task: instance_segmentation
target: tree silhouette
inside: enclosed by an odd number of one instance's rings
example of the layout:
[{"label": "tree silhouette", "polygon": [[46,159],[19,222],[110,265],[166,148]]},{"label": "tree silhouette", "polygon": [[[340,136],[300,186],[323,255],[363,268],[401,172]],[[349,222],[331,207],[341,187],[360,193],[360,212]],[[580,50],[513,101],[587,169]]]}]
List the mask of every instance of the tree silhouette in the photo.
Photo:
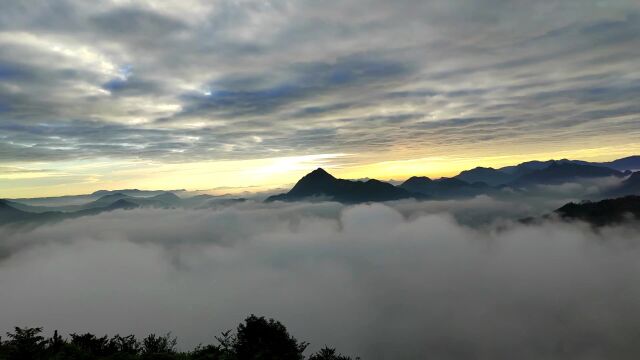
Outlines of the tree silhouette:
[{"label": "tree silhouette", "polygon": [[42,328],[26,328],[14,327],[14,333],[7,333],[9,340],[4,347],[7,347],[7,359],[17,359],[24,360],[39,359],[42,357],[45,347],[45,339],[41,336]]},{"label": "tree silhouette", "polygon": [[159,335],[151,334],[142,340],[142,350],[141,352],[144,359],[155,359],[170,358],[169,355],[175,354],[175,348],[177,343],[177,339],[171,336],[170,332],[163,336],[162,335],[158,336]]},{"label": "tree silhouette", "polygon": [[252,315],[245,319],[245,323],[238,325],[236,338],[233,347],[238,360],[300,360],[304,359],[303,353],[308,344],[304,342],[300,343],[293,337],[288,332],[284,326],[279,322],[272,319],[267,320],[263,317],[259,317]]},{"label": "tree silhouette", "polygon": [[[124,336],[116,335],[110,338],[106,336],[99,337],[90,333],[78,334],[72,332],[66,340],[55,331],[49,339],[42,336],[42,328],[14,328],[14,332],[7,333],[7,340],[0,339],[0,360],[177,360],[305,360],[303,353],[308,346],[307,342],[300,342],[289,333],[284,325],[275,320],[251,315],[238,325],[236,331],[226,331],[215,337],[217,344],[201,345],[189,352],[181,352],[176,349],[177,339],[170,334],[162,335],[150,334],[139,342],[134,335]],[[335,349],[326,347],[309,357],[309,360],[352,360],[352,358],[337,354]]]},{"label": "tree silhouette", "polygon": [[[333,348],[325,347],[320,350],[309,357],[309,360],[354,360],[350,357],[339,354],[337,354],[335,349]],[[356,360],[360,359],[356,358]]]},{"label": "tree silhouette", "polygon": [[98,337],[89,333],[81,334],[81,335],[73,333],[69,335],[72,337],[71,344],[87,354],[94,357],[106,357],[117,352],[117,350],[109,340],[108,336]]}]

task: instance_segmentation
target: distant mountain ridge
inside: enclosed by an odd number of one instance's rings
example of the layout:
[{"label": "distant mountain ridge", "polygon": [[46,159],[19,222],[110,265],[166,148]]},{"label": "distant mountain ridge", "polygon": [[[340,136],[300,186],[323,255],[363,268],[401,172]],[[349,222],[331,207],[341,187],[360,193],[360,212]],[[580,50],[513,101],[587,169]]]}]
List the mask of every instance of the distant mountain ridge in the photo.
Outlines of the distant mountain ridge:
[{"label": "distant mountain ridge", "polygon": [[[640,166],[640,156],[632,156],[608,162],[598,163],[566,159],[542,161],[531,161],[497,169],[481,167],[463,171],[455,177],[434,179],[423,176],[413,176],[397,185],[373,179],[355,180],[340,179],[319,168],[302,177],[288,192],[268,197],[266,201],[330,200],[345,203],[380,202],[407,199],[422,199],[442,200],[463,198],[483,195],[526,194],[541,185],[556,185],[571,182],[579,182],[585,179],[604,179],[613,185],[600,192],[591,199],[621,197],[628,195],[640,195],[640,172],[631,173],[629,169]],[[154,190],[124,189],[120,190],[99,190],[90,195],[80,195],[55,198],[27,199],[23,202],[18,200],[2,200],[0,204],[0,224],[16,220],[43,221],[95,214],[115,209],[129,209],[139,207],[170,208],[213,208],[243,202],[245,198],[220,197],[209,195],[197,195],[183,198],[170,191]],[[68,199],[72,204],[61,204],[58,199]],[[608,179],[619,179],[612,182]]]},{"label": "distant mountain ridge", "polygon": [[97,198],[93,196],[87,198],[93,200],[77,205],[47,206],[35,206],[26,204],[13,200],[0,200],[0,225],[15,222],[25,223],[37,221],[42,222],[53,221],[82,216],[96,214],[106,211],[121,209],[127,210],[140,207],[151,208],[192,208],[196,209],[203,208],[210,208],[242,202],[247,199],[228,197],[219,197],[211,195],[198,195],[186,198],[182,198],[171,192],[163,191],[153,191],[151,197],[147,191],[139,192],[133,192],[142,196],[132,196],[130,192],[107,191],[108,192],[96,192],[103,195]]},{"label": "distant mountain ridge", "polygon": [[185,189],[169,190],[151,190],[129,189],[120,189],[118,190],[98,190],[92,193],[91,195],[100,197],[117,193],[126,195],[131,196],[153,196],[168,192],[172,193],[181,192],[185,192]]},{"label": "distant mountain ridge", "polygon": [[0,199],[0,225],[14,224],[19,225],[37,224],[51,222],[60,221],[68,219],[94,215],[104,212],[112,211],[120,209],[131,209],[139,207],[139,205],[124,199],[117,200],[103,207],[99,207],[80,210],[73,212],[67,212],[54,211],[35,213],[23,211],[12,206],[12,202]]},{"label": "distant mountain ridge", "polygon": [[[488,167],[477,167],[473,169],[463,171],[454,177],[467,182],[483,182],[491,186],[512,185],[524,185],[536,183],[534,178],[538,178],[538,183],[544,184],[555,183],[559,181],[571,181],[577,178],[605,176],[623,176],[625,171],[640,170],[640,156],[632,156],[608,162],[591,162],[576,160],[563,159],[559,160],[537,161],[529,161],[516,165],[503,167],[496,169]],[[574,173],[567,171],[563,175],[559,173],[562,167],[556,168],[561,164],[567,169],[573,165],[579,165],[573,167]],[[545,172],[534,175],[530,174],[545,170],[552,166],[555,167],[554,171]],[[602,170],[598,171],[593,167],[603,168],[613,170],[608,173]],[[580,168],[577,166],[583,166],[586,168]]]},{"label": "distant mountain ridge", "polygon": [[623,173],[619,171],[605,167],[567,162],[553,162],[545,168],[530,172],[519,177],[508,184],[517,186],[536,185],[546,185],[561,184],[566,182],[570,182],[582,179],[613,176],[614,177],[624,177]]},{"label": "distant mountain ridge", "polygon": [[615,160],[609,162],[591,163],[590,164],[598,166],[608,167],[620,171],[640,171],[640,156],[631,156]]}]

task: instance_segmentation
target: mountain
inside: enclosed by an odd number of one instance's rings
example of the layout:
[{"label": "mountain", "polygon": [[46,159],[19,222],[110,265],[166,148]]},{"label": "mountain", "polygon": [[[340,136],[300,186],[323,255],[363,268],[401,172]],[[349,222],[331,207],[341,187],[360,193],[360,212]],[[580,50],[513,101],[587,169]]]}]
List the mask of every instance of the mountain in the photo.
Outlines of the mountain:
[{"label": "mountain", "polygon": [[535,160],[521,163],[517,165],[512,166],[508,166],[500,168],[498,170],[509,174],[513,176],[513,179],[517,179],[517,178],[536,171],[545,169],[552,165],[557,164],[580,164],[589,165],[588,162],[574,160],[564,159],[556,160],[539,161]]},{"label": "mountain", "polygon": [[166,208],[178,206],[182,205],[182,199],[176,195],[170,192],[163,192],[151,197],[136,197],[118,192],[116,193],[112,193],[103,196],[94,201],[90,202],[79,207],[79,209],[86,209],[101,208],[109,206],[120,200],[125,200],[138,206]]},{"label": "mountain", "polygon": [[34,213],[38,213],[47,212],[53,210],[49,207],[45,206],[35,206],[29,205],[14,201],[8,200],[1,200],[7,205],[8,205],[13,208],[26,212]]},{"label": "mountain", "polygon": [[605,226],[635,219],[640,219],[640,196],[627,196],[622,198],[609,199],[596,202],[570,203],[563,206],[554,212],[564,220],[578,220],[587,222],[595,226]]},{"label": "mountain", "polygon": [[140,207],[140,205],[127,199],[119,199],[112,203],[107,206],[100,208],[95,208],[83,210],[68,214],[72,217],[84,216],[89,215],[97,214],[102,212],[118,210],[122,209],[127,210],[134,209]]},{"label": "mountain", "polygon": [[630,156],[627,157],[608,162],[596,163],[592,163],[593,165],[602,166],[621,171],[629,170],[633,171],[640,170],[640,156]]},{"label": "mountain", "polygon": [[465,181],[455,178],[444,178],[433,180],[427,177],[419,176],[415,176],[410,178],[400,185],[400,187],[410,192],[417,193],[432,198],[451,198],[470,197],[486,193],[492,191],[491,187],[482,182],[476,182],[471,184]]},{"label": "mountain", "polygon": [[521,176],[528,173],[546,168],[555,160],[543,161],[539,161],[535,160],[521,163],[517,165],[508,166],[500,168],[497,170],[516,176]]},{"label": "mountain", "polygon": [[101,197],[107,195],[115,194],[118,193],[134,197],[146,197],[158,195],[169,192],[171,193],[182,192],[186,191],[185,189],[171,190],[151,190],[129,189],[122,189],[118,190],[99,190],[92,193],[91,196],[97,197]]},{"label": "mountain", "polygon": [[11,202],[6,200],[0,200],[0,225],[13,222],[20,221],[27,218],[32,214],[15,208],[11,206]]},{"label": "mountain", "polygon": [[182,201],[182,199],[173,193],[171,192],[165,192],[149,198],[148,199],[148,200],[157,201],[169,205],[178,206],[176,205],[181,205]]},{"label": "mountain", "polygon": [[[323,198],[348,203],[393,200],[407,198],[435,198],[440,199],[468,197],[484,194],[495,195],[503,194],[504,187],[511,186],[509,190],[525,194],[530,186],[537,185],[560,184],[566,182],[576,182],[584,179],[613,176],[623,178],[630,174],[620,185],[609,191],[599,194],[599,198],[616,197],[633,194],[640,194],[640,176],[629,169],[640,169],[640,156],[631,156],[613,161],[600,163],[566,159],[542,161],[530,161],[500,168],[478,167],[463,171],[454,177],[433,180],[426,177],[415,176],[400,184],[386,182],[365,178],[358,180],[337,179],[322,169],[317,169],[303,177],[289,192],[269,197],[267,201],[281,200],[286,201],[300,200],[306,198]],[[205,208],[240,202],[243,198],[234,199],[230,196],[200,195],[182,198],[172,191],[156,190],[124,189],[120,190],[100,190],[88,195],[76,195],[55,197],[15,199],[5,201],[4,205],[28,213],[39,213],[48,214],[60,212],[69,214],[84,210],[105,208],[120,200],[125,200],[138,206],[168,208],[174,207],[191,208]],[[181,193],[186,190],[174,190]]]},{"label": "mountain", "polygon": [[31,213],[14,208],[9,201],[4,200],[0,200],[0,226],[10,224],[20,223],[41,222],[56,220],[60,220],[64,218],[64,214],[60,212]]},{"label": "mountain", "polygon": [[123,199],[131,199],[132,197],[123,193],[117,192],[119,193],[112,193],[102,196],[96,200],[88,203],[81,206],[82,209],[97,208],[104,207],[108,206],[117,201]]},{"label": "mountain", "polygon": [[266,199],[267,202],[278,201],[297,201],[305,199],[321,198],[325,198],[329,200],[347,203],[371,202],[396,200],[415,197],[415,195],[406,190],[387,183],[372,179],[367,181],[354,181],[342,179],[337,179],[323,169],[318,168],[300,179],[290,191],[284,194],[275,195]]},{"label": "mountain", "polygon": [[605,195],[609,197],[617,197],[629,195],[640,195],[640,171],[636,171],[638,172],[633,173],[618,186],[608,191]]},{"label": "mountain", "polygon": [[0,225],[15,224],[37,224],[58,221],[86,216],[96,215],[100,213],[122,209],[127,210],[141,206],[125,199],[119,199],[108,205],[103,207],[97,207],[80,210],[72,212],[64,212],[54,211],[35,213],[20,210],[10,205],[14,202],[4,200],[0,200]]},{"label": "mountain", "polygon": [[640,170],[640,156],[635,155],[607,162],[593,162],[578,160],[560,159],[562,160],[535,161],[537,160],[522,163],[517,165],[504,167],[496,170],[498,171],[518,176],[521,176],[534,171],[544,169],[553,164],[564,164],[568,163],[582,165],[586,165],[610,168],[622,172],[629,170],[632,171]]},{"label": "mountain", "polygon": [[598,166],[577,164],[572,162],[553,162],[548,167],[530,172],[519,177],[508,185],[517,187],[537,185],[546,185],[559,184],[577,181],[582,179],[613,176],[618,177],[622,177],[625,175],[621,172],[613,169]]},{"label": "mountain", "polygon": [[[479,167],[461,172],[456,178],[466,181],[470,183],[477,182],[483,182],[492,186],[499,186],[514,182],[521,185],[525,182],[536,182],[533,178],[540,177],[537,181],[541,181],[543,177],[550,180],[544,180],[540,183],[555,183],[574,180],[578,178],[585,178],[601,176],[621,176],[623,171],[636,170],[640,170],[640,156],[632,156],[608,162],[591,162],[578,160],[560,159],[562,160],[534,161],[523,162],[517,165],[504,167],[497,169],[483,167]],[[552,180],[542,173],[537,172],[560,165],[565,165],[567,171],[565,175],[559,175],[560,179]],[[621,173],[609,172],[607,175],[589,174],[587,168],[571,167],[571,165],[576,165],[590,167],[606,168],[618,171]],[[556,173],[560,170],[556,168],[549,171],[548,176],[556,176],[551,173]],[[531,175],[530,180],[526,180],[528,174],[537,173],[536,175]],[[572,168],[576,173],[571,175]],[[606,173],[601,171],[602,174]]]},{"label": "mountain", "polygon": [[433,180],[428,177],[424,176],[413,176],[405,181],[399,186],[409,191],[417,193],[421,193],[423,189],[427,188],[429,186],[433,183]]},{"label": "mountain", "polygon": [[96,209],[98,212],[107,211],[125,203],[120,201],[125,199],[127,204],[135,204],[136,207],[146,207],[167,208],[180,207],[191,204],[185,202],[179,197],[173,193],[165,191],[161,192],[154,191],[155,196],[149,196],[148,192],[140,192],[140,194],[145,193],[148,195],[136,197],[120,192],[113,192],[103,191],[104,195],[95,200],[75,205],[69,205],[50,207],[52,206],[38,206],[26,205],[21,202],[5,200],[5,203],[16,209],[29,213],[48,213],[50,217],[52,213],[63,213],[71,216],[73,214],[82,214],[82,211]]},{"label": "mountain", "polygon": [[488,167],[477,167],[470,170],[463,171],[454,178],[470,183],[482,182],[488,185],[493,186],[503,185],[506,184],[514,179],[514,175],[507,172]]}]

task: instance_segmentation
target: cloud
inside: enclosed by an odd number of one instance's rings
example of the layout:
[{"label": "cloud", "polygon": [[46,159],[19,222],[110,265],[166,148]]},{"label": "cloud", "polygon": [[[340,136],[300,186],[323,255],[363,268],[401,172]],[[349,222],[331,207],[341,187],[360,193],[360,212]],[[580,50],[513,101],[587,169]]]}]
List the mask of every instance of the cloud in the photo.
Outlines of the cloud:
[{"label": "cloud", "polygon": [[[329,1],[321,4],[293,1],[184,1],[151,5],[141,2],[88,4],[69,0],[52,3],[39,1],[3,1],[0,17],[0,125],[49,126],[92,123],[98,128],[118,125],[124,142],[136,141],[141,131],[171,133],[173,138],[192,138],[187,143],[163,136],[146,139],[153,151],[117,151],[120,145],[96,146],[102,135],[91,130],[57,140],[73,147],[73,151],[52,150],[51,139],[41,132],[18,137],[2,150],[3,162],[27,162],[39,159],[63,161],[77,157],[97,159],[116,157],[175,162],[187,156],[215,159],[260,158],[267,148],[284,156],[342,152],[361,155],[359,160],[389,156],[384,149],[401,149],[403,159],[452,154],[492,156],[507,149],[577,149],[597,143],[607,146],[631,144],[640,132],[637,105],[638,8],[634,1],[554,1],[505,3],[498,0],[467,1],[400,1],[392,3],[374,0]],[[331,136],[304,137],[304,133],[320,129]],[[131,65],[134,74],[123,80],[120,70]],[[263,142],[250,141],[257,135]]]},{"label": "cloud", "polygon": [[157,46],[173,33],[184,29],[188,26],[178,19],[151,11],[136,7],[118,7],[91,17],[89,21],[101,32],[126,42],[132,41],[132,39],[145,42],[154,41],[158,41]]},{"label": "cloud", "polygon": [[338,59],[330,63],[299,63],[289,64],[285,70],[271,69],[257,75],[234,75],[221,78],[209,85],[206,93],[186,96],[185,100],[192,103],[185,107],[184,113],[176,116],[204,114],[214,114],[230,117],[272,113],[286,106],[293,106],[297,102],[323,95],[333,91],[341,91],[352,88],[374,87],[382,82],[400,81],[412,72],[407,64],[389,61],[369,59],[367,54]]},{"label": "cloud", "polygon": [[4,284],[0,297],[0,321],[8,331],[11,325],[41,325],[51,330],[109,333],[175,332],[182,347],[208,342],[220,331],[232,327],[250,312],[275,317],[284,322],[299,339],[311,341],[313,349],[327,343],[367,359],[420,358],[426,354],[439,359],[479,358],[492,359],[636,358],[640,350],[635,339],[640,318],[637,228],[629,227],[607,228],[596,234],[585,225],[548,222],[535,226],[471,227],[460,224],[445,211],[461,212],[487,205],[498,209],[504,206],[485,198],[468,202],[375,204],[344,207],[334,203],[280,205],[247,203],[216,210],[150,210],[118,211],[21,232],[1,230],[0,283]]}]

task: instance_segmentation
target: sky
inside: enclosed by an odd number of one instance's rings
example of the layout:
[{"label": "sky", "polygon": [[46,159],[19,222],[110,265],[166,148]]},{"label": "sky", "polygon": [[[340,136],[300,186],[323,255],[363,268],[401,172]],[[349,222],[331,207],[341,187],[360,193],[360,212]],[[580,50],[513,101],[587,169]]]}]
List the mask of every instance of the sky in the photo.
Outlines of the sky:
[{"label": "sky", "polygon": [[479,0],[475,1],[445,0],[250,1],[236,0],[196,1],[156,1],[0,0],[0,197],[27,197],[85,193],[101,189],[133,188],[152,189],[263,189],[287,185],[319,165],[344,178],[402,179],[412,175],[447,176],[475,166],[502,166],[533,159],[574,158],[589,160],[607,160],[640,153],[640,4],[635,0]]}]

